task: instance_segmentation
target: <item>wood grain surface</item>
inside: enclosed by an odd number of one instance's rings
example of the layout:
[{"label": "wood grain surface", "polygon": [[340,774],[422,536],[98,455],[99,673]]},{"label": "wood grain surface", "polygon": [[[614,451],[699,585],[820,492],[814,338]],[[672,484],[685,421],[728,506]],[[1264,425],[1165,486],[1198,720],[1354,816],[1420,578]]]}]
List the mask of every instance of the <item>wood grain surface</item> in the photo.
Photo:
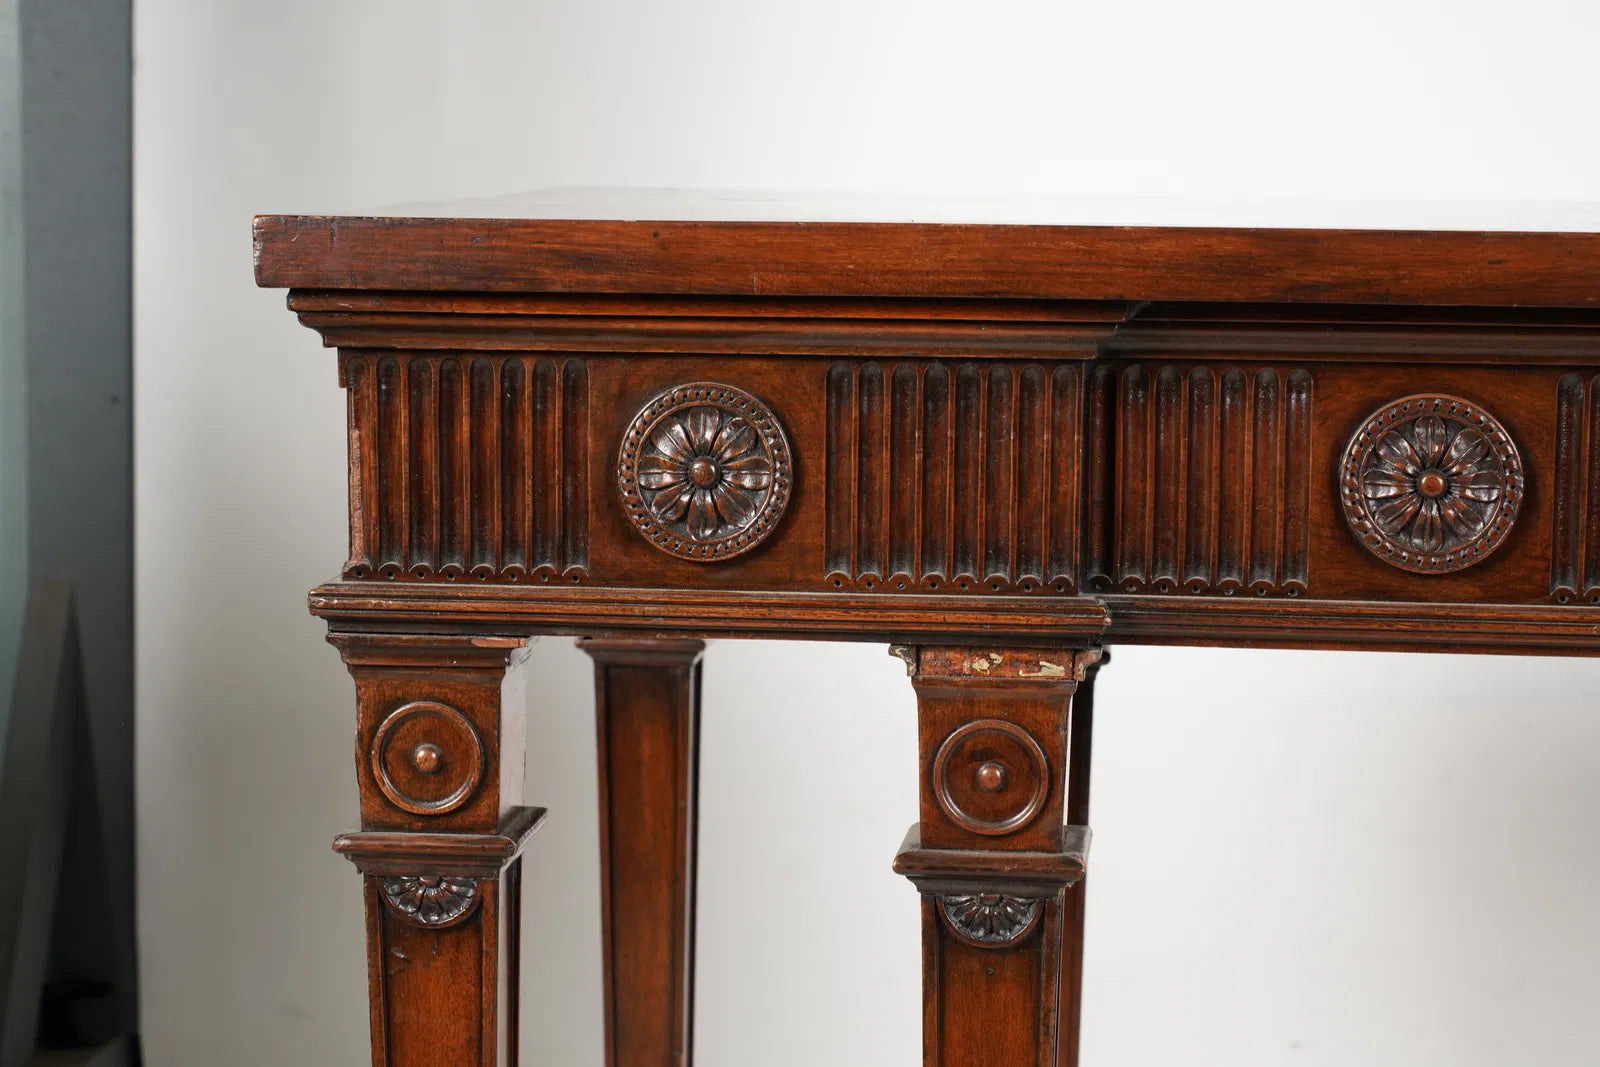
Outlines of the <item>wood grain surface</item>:
[{"label": "wood grain surface", "polygon": [[918,818],[894,862],[922,897],[925,1067],[1076,1067],[1083,974],[1093,681],[1108,645],[1131,643],[1599,655],[1600,641],[1600,234],[455,218],[265,216],[255,220],[256,277],[335,350],[348,424],[349,541],[342,570],[310,595],[357,680],[356,752],[362,827],[337,843],[365,877],[375,1066],[515,1064],[519,853],[544,814],[523,796],[517,657],[532,634],[579,634],[596,669],[607,1067],[691,1067],[699,662],[705,637],[888,641],[908,664],[919,707]]}]

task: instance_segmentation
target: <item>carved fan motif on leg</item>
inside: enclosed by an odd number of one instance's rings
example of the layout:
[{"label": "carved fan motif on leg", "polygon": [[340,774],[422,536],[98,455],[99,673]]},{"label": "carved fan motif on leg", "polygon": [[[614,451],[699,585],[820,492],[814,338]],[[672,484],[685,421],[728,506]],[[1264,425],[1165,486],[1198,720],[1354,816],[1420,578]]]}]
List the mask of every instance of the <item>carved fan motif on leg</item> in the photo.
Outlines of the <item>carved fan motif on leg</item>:
[{"label": "carved fan motif on leg", "polygon": [[1040,915],[1041,900],[997,894],[966,894],[940,897],[940,906],[945,919],[954,931],[965,940],[983,947],[999,947],[1019,941],[1033,926]]},{"label": "carved fan motif on leg", "polygon": [[477,901],[478,881],[472,878],[433,876],[394,876],[383,879],[384,896],[392,908],[412,922],[429,927],[449,926],[464,919]]}]

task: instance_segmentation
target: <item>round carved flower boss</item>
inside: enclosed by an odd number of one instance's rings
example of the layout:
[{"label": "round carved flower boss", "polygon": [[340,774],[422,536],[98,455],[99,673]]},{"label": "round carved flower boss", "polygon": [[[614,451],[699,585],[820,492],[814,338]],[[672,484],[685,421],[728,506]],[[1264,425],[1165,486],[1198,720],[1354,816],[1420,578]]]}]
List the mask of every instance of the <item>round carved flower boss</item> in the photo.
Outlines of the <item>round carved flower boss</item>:
[{"label": "round carved flower boss", "polygon": [[484,751],[479,735],[465,715],[451,706],[433,701],[416,701],[396,709],[380,724],[372,746],[372,767],[379,788],[390,801],[408,813],[439,816],[459,808],[469,800],[480,783],[484,768]]},{"label": "round carved flower boss", "polygon": [[967,723],[947,737],[935,755],[933,770],[934,794],[943,810],[958,826],[975,833],[991,836],[1007,835],[1027,825],[1041,810],[1048,795],[1048,763],[1042,748],[1029,732],[1004,720],[988,719]]},{"label": "round carved flower boss", "polygon": [[1351,436],[1340,469],[1341,502],[1348,524],[1364,546],[1383,561],[1414,573],[1433,574],[1455,572],[1481,561],[1502,544],[1517,517],[1525,492],[1524,468],[1514,442],[1498,420],[1470,402],[1456,397],[1429,394],[1402,398],[1377,411]]},{"label": "round carved flower boss", "polygon": [[693,383],[672,388],[651,400],[635,417],[623,435],[617,470],[618,485],[629,520],[653,545],[674,556],[693,561],[713,561],[737,556],[755,547],[771,533],[789,503],[793,479],[792,452],[780,422],[765,404],[739,389],[717,383]]}]

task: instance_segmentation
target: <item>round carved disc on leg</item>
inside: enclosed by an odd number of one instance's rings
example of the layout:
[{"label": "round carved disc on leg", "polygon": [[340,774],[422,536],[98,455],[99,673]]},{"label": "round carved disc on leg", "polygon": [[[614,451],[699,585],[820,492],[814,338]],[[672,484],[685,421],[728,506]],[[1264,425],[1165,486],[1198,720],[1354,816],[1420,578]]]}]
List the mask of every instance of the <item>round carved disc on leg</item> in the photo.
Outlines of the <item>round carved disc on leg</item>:
[{"label": "round carved disc on leg", "polygon": [[380,725],[372,746],[372,767],[379,788],[394,805],[412,814],[441,815],[463,806],[476,791],[484,771],[484,750],[476,730],[462,712],[448,705],[433,701],[414,701],[394,710]]},{"label": "round carved disc on leg", "polygon": [[941,745],[934,759],[933,782],[935,795],[942,809],[958,826],[975,833],[996,837],[1015,832],[1031,821],[1043,807],[1049,792],[1048,761],[1039,743],[1024,729],[1001,719],[972,721],[953,732]]}]

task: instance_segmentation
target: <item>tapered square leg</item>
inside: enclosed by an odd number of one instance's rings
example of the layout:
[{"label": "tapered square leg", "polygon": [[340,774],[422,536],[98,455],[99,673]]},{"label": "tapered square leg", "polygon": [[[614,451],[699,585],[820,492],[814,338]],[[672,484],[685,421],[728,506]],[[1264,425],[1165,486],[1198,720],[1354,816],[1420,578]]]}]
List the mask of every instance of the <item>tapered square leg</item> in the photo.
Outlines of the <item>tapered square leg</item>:
[{"label": "tapered square leg", "polygon": [[699,664],[704,645],[694,639],[583,639],[578,645],[595,660],[602,887],[602,934],[604,957],[604,1017],[607,1067],[686,1067],[692,1058],[695,873],[699,730]]},{"label": "tapered square leg", "polygon": [[907,659],[918,698],[921,783],[920,817],[896,857],[895,869],[912,880],[923,895],[924,1067],[1061,1067],[1075,1061],[1076,1021],[1062,1015],[1076,1011],[1076,954],[1081,952],[1081,902],[1071,892],[1082,878],[1089,836],[1087,826],[1063,824],[1076,788],[1066,775],[1075,733],[1071,728],[1073,695],[1099,658],[1098,650],[1037,651],[924,647],[896,651]]},{"label": "tapered square leg", "polygon": [[[1066,888],[1063,931],[1063,986],[1059,1067],[1077,1067],[1080,1049],[1087,878],[1086,874],[1078,882]],[[1066,818],[1069,826],[1089,827],[1089,813],[1095,685],[1099,672],[1110,662],[1111,652],[1103,651],[1099,660],[1088,665],[1073,697],[1070,712]]]},{"label": "tapered square leg", "polygon": [[335,840],[335,846],[364,874],[373,1067],[516,1067],[518,1043],[518,966],[521,851],[545,814],[522,803],[524,747],[518,671],[526,640],[511,638],[340,633],[332,636],[355,677],[358,699],[357,763],[362,829]]}]

